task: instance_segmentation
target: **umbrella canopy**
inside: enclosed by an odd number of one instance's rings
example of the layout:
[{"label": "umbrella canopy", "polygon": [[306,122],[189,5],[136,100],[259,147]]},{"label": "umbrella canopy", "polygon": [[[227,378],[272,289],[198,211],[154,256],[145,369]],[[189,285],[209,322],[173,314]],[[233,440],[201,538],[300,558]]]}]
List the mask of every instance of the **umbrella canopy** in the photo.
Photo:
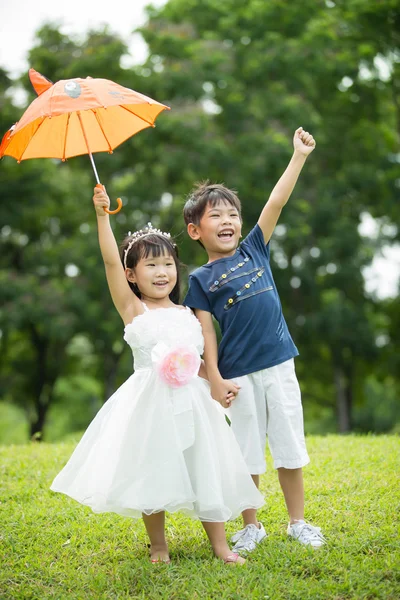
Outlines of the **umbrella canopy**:
[{"label": "umbrella canopy", "polygon": [[15,158],[19,161],[35,158],[56,158],[64,160],[74,156],[89,154],[95,173],[97,182],[100,183],[91,153],[111,151],[131,136],[148,127],[153,127],[157,116],[168,107],[142,94],[121,86],[110,80],[93,78],[61,80],[54,84],[31,68],[29,74],[31,81],[38,96],[29,106],[19,121],[5,135],[0,147],[0,157],[7,155]]},{"label": "umbrella canopy", "polygon": [[[127,139],[141,130],[154,125],[155,120],[159,113],[168,107],[146,96],[105,79],[94,79],[89,77],[85,79],[60,80],[53,85],[49,82],[47,89],[41,90],[39,96],[32,102],[16,125],[4,150],[4,155],[12,156],[19,161],[32,158],[54,158],[65,159],[90,152],[110,152]],[[29,74],[36,75],[35,71],[31,69]]]}]

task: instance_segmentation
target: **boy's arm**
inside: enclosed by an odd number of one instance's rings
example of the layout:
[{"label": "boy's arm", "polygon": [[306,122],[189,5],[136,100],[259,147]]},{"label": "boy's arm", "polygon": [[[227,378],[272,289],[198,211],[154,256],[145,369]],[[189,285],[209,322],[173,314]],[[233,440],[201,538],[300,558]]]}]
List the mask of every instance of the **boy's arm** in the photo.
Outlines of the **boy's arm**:
[{"label": "boy's arm", "polygon": [[287,168],[275,186],[259,218],[258,223],[263,233],[266,245],[271,237],[282,210],[282,209],[287,202],[293,190],[307,157],[314,149],[316,144],[312,135],[305,131],[301,127],[296,130],[293,138],[294,152]]},{"label": "boy's arm", "polygon": [[108,214],[104,212],[104,207],[109,207],[110,202],[105,190],[95,187],[93,199],[97,217],[99,243],[104,263],[108,285],[115,306],[125,324],[129,324],[136,315],[142,312],[140,302],[131,289],[128,283],[121,261],[118,248],[110,223]]},{"label": "boy's arm", "polygon": [[211,313],[201,310],[195,310],[195,313],[201,324],[204,338],[204,360],[207,374],[210,384],[212,397],[220,403],[225,408],[229,407],[233,398],[236,396],[240,388],[232,381],[223,379],[218,368],[218,351],[217,340],[214,325],[212,319]]}]

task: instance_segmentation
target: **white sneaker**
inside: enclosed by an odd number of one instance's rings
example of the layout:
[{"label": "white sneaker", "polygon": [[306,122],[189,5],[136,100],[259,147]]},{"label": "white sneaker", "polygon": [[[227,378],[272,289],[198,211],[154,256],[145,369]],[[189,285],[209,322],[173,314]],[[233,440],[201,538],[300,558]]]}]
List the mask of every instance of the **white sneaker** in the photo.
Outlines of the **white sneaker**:
[{"label": "white sneaker", "polygon": [[327,543],[322,533],[320,528],[311,525],[307,523],[303,520],[300,520],[293,524],[289,524],[287,530],[287,534],[291,537],[297,540],[304,545],[310,546],[314,548],[319,548]]},{"label": "white sneaker", "polygon": [[266,533],[263,525],[259,522],[259,529],[255,524],[250,524],[232,536],[231,541],[235,543],[232,550],[237,553],[247,553],[252,552],[261,541],[266,537]]}]

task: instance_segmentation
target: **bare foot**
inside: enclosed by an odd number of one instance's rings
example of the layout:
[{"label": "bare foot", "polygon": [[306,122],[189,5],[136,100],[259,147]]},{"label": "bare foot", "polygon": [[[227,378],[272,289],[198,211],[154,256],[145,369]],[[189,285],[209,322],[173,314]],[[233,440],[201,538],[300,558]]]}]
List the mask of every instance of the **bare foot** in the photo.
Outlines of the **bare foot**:
[{"label": "bare foot", "polygon": [[168,548],[167,546],[156,546],[154,545],[150,547],[150,552],[151,562],[154,563],[169,563],[170,559],[169,555]]},{"label": "bare foot", "polygon": [[223,559],[225,564],[230,565],[228,566],[242,565],[246,563],[245,559],[239,555],[235,553],[231,553]]},{"label": "bare foot", "polygon": [[236,565],[241,565],[245,564],[246,560],[237,553],[231,551],[227,545],[225,547],[221,547],[214,550],[215,555],[220,559],[226,564],[231,566]]}]

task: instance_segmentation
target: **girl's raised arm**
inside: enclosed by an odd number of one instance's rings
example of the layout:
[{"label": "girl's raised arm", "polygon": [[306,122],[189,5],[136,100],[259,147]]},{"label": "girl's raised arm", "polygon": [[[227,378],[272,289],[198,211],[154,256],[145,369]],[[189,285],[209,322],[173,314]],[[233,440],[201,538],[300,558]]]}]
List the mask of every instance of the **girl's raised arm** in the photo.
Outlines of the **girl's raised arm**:
[{"label": "girl's raised arm", "polygon": [[97,217],[99,243],[105,267],[107,280],[113,302],[125,325],[131,322],[134,317],[144,311],[139,300],[129,286],[121,261],[117,244],[109,220],[109,216],[104,210],[105,207],[109,209],[110,201],[105,189],[95,188],[93,199]]}]

